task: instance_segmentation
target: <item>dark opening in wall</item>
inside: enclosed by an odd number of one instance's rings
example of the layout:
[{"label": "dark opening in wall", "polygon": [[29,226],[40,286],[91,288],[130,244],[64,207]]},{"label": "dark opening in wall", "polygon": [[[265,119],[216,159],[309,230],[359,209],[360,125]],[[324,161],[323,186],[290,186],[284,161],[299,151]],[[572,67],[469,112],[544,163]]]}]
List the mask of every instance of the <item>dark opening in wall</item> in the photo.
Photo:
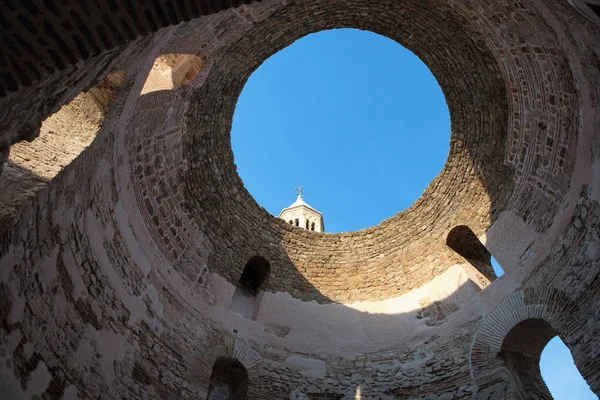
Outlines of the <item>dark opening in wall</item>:
[{"label": "dark opening in wall", "polygon": [[207,400],[241,400],[246,399],[247,388],[249,381],[247,370],[237,359],[223,357],[217,359],[214,363],[209,385]]},{"label": "dark opening in wall", "polygon": [[237,286],[244,289],[253,295],[256,295],[262,285],[266,280],[270,273],[270,265],[267,260],[259,256],[254,256],[246,264]]},{"label": "dark opening in wall", "polygon": [[495,280],[497,277],[492,265],[492,255],[482,243],[472,230],[467,225],[460,225],[453,228],[449,233],[446,240],[446,244],[471,264],[482,274],[491,281]]},{"label": "dark opening in wall", "polygon": [[231,311],[249,319],[255,320],[260,305],[261,297],[259,293],[264,283],[268,279],[270,272],[270,265],[267,260],[259,256],[255,256],[248,261],[245,266],[234,293],[230,307]]},{"label": "dark opening in wall", "polygon": [[341,400],[344,396],[341,394],[321,393],[310,393],[307,395],[309,400]]},{"label": "dark opening in wall", "polygon": [[600,0],[568,0],[571,5],[579,12],[587,18],[600,26]]},{"label": "dark opening in wall", "polygon": [[594,13],[595,14],[600,18],[600,5],[595,4],[591,4],[586,2],[586,4]]}]

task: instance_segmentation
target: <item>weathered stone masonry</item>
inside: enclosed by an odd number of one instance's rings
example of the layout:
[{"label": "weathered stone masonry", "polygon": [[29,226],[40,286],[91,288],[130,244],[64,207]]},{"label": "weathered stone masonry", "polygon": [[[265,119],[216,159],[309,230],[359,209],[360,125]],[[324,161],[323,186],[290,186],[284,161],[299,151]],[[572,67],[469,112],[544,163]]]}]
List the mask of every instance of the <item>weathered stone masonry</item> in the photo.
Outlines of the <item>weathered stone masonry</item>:
[{"label": "weathered stone masonry", "polygon": [[[64,4],[56,15],[55,2],[7,2],[0,7],[2,36],[0,146],[2,152],[19,140],[49,137],[72,139],[80,133],[59,122],[51,134],[38,125],[81,93],[100,85],[109,74],[120,73],[94,139],[65,169],[48,163],[53,173],[44,180],[26,174],[48,164],[21,143],[30,166],[20,175],[7,166],[0,178],[3,218],[0,227],[0,393],[2,398],[205,398],[239,390],[223,370],[232,365],[248,399],[497,399],[547,395],[536,367],[542,347],[556,334],[567,344],[582,375],[596,394],[600,394],[600,192],[600,28],[564,1],[379,1],[265,0],[241,6],[239,2],[107,2],[101,5]],[[367,29],[391,38],[413,51],[428,65],[444,91],[451,114],[452,129],[449,157],[443,170],[412,207],[370,229],[331,235],[296,228],[267,214],[246,191],[236,171],[229,134],[236,99],[250,74],[268,57],[308,33],[343,27]],[[270,273],[256,298],[258,308],[254,321],[229,310],[244,265],[255,255],[269,261]],[[484,268],[463,258],[447,245],[448,234],[457,226],[468,226],[502,265],[506,274],[497,280]],[[195,60],[186,84],[167,86],[154,79],[157,90],[143,89],[158,56]],[[135,22],[128,5],[153,16],[127,34],[126,24]],[[48,160],[64,158],[47,146]],[[92,28],[88,39],[77,18]],[[95,126],[72,115],[74,122]]]}]

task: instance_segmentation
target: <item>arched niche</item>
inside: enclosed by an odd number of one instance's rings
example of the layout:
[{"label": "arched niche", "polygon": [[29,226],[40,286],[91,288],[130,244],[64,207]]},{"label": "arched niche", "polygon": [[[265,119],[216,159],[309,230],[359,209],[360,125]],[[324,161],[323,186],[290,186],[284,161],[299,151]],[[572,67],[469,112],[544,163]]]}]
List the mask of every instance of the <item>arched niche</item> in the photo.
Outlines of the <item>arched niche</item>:
[{"label": "arched niche", "polygon": [[247,398],[247,393],[249,381],[248,372],[242,363],[236,359],[228,357],[219,357],[213,365],[208,391],[207,400],[242,400]]},{"label": "arched niche", "polygon": [[200,57],[190,54],[162,54],[156,58],[142,89],[141,95],[161,90],[173,90],[191,84],[197,76],[202,68],[203,63]]},{"label": "arched niche", "polygon": [[125,71],[118,71],[108,75],[97,85],[79,94],[53,114],[43,121],[40,130],[40,134],[34,141],[17,143],[11,147],[9,163],[30,171],[45,180],[51,180],[67,165],[75,159],[83,150],[89,146],[100,130],[105,119],[115,100],[117,91],[125,81]]},{"label": "arched niche", "polygon": [[513,392],[516,399],[523,400],[533,398],[549,400],[553,399],[542,377],[540,369],[540,360],[542,352],[548,343],[557,333],[548,322],[542,319],[531,318],[518,323],[508,334],[503,342],[499,356],[506,368]]},{"label": "arched niche", "polygon": [[453,228],[448,234],[446,240],[446,244],[458,254],[465,259],[491,282],[497,278],[496,274],[493,269],[491,261],[492,255],[475,234],[467,225],[460,225]]},{"label": "arched niche", "polygon": [[230,306],[230,310],[248,319],[255,320],[257,315],[261,300],[260,291],[270,274],[270,265],[268,261],[262,257],[258,256],[251,257],[244,267],[242,274],[237,284]]},{"label": "arched niche", "polygon": [[64,169],[76,159],[94,140],[101,130],[105,120],[109,115],[120,112],[122,105],[117,105],[117,98],[126,77],[125,71],[119,71],[107,75],[101,82],[85,91],[81,92],[42,122],[38,136],[30,142],[24,141],[14,144],[10,149],[9,157],[3,169],[0,168],[0,226],[11,222],[20,206],[29,198],[37,194]]},{"label": "arched niche", "polygon": [[[514,397],[518,400],[533,399],[548,400],[555,399],[547,384],[553,383],[544,379],[541,366],[542,355],[547,345],[559,334],[545,319],[531,318],[519,323],[508,333],[502,344],[501,350],[498,356],[502,361],[506,370]],[[562,373],[566,375],[570,374],[568,358],[561,358],[559,362],[564,364]],[[578,386],[577,390],[582,390]]]},{"label": "arched niche", "polygon": [[580,344],[581,336],[575,328],[582,325],[579,316],[580,309],[563,291],[551,287],[527,288],[512,294],[503,300],[483,321],[473,340],[469,357],[470,373],[475,387],[485,388],[498,382],[498,377],[504,375],[509,379],[511,395],[516,399],[552,399],[541,375],[539,364],[542,351],[552,338],[559,335],[572,354],[577,368],[594,393],[598,394],[598,358],[592,354],[582,352]]}]

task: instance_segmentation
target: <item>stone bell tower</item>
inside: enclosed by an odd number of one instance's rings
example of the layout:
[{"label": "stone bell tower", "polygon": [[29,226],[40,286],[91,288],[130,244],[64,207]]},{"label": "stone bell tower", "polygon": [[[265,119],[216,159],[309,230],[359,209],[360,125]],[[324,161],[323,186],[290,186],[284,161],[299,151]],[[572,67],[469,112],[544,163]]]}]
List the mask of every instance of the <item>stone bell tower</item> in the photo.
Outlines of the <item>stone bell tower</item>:
[{"label": "stone bell tower", "polygon": [[297,198],[295,202],[282,210],[278,217],[284,220],[290,224],[296,226],[309,230],[319,232],[324,232],[324,226],[323,217],[321,213],[313,208],[305,202],[302,196],[304,194],[303,185],[295,189],[297,193]]}]

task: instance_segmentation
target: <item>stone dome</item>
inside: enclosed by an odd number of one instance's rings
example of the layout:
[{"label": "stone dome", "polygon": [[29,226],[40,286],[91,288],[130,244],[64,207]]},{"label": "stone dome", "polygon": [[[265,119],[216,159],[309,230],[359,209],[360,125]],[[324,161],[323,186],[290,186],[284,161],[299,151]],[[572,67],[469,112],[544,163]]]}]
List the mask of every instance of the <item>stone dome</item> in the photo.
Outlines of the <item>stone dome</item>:
[{"label": "stone dome", "polygon": [[[549,398],[537,366],[542,347],[557,334],[568,345],[580,371],[595,393],[600,394],[600,278],[600,107],[599,23],[565,1],[479,2],[469,0],[433,1],[288,0],[185,2],[155,1],[146,3],[84,1],[58,9],[52,1],[0,5],[0,34],[8,45],[0,55],[0,154],[6,161],[0,180],[3,203],[0,233],[0,370],[2,394],[9,398],[221,398],[242,399]],[[266,212],[254,201],[236,172],[229,134],[236,101],[249,75],[270,56],[309,33],[347,27],[372,31],[393,39],[419,56],[436,77],[448,102],[451,119],[450,153],[443,169],[413,206],[376,226],[356,232],[333,234],[298,229]],[[498,279],[491,268],[491,254],[500,262],[506,273]],[[42,177],[34,167],[53,161],[52,173]],[[85,126],[85,139],[73,139],[81,130],[73,125]],[[366,64],[357,70],[357,78],[370,72]]]}]

